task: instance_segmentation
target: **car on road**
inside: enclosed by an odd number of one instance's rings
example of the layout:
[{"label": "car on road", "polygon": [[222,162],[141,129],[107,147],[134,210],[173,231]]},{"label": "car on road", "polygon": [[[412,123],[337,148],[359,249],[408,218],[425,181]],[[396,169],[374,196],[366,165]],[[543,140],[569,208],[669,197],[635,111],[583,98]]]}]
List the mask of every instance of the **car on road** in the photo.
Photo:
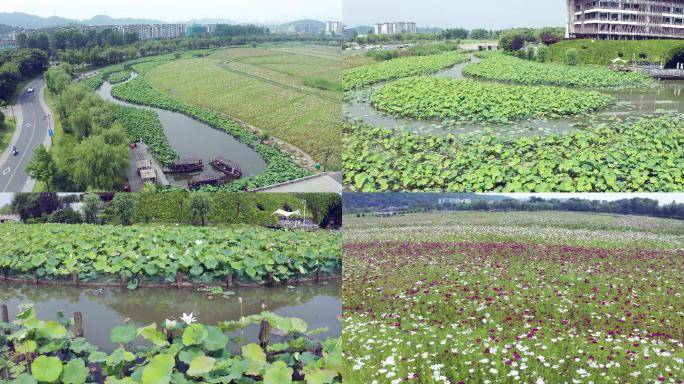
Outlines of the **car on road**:
[{"label": "car on road", "polygon": [[27,90],[28,93],[30,93],[34,92],[34,88],[33,87],[29,87]]}]

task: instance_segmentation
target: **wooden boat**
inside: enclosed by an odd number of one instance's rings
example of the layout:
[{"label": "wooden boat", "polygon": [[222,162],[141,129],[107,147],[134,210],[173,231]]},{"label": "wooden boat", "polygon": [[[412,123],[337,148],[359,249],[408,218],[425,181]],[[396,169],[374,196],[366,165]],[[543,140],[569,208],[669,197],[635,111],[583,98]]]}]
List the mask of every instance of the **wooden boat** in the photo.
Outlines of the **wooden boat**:
[{"label": "wooden boat", "polygon": [[191,181],[188,182],[189,189],[198,189],[204,186],[219,186],[225,184],[225,175],[216,173],[211,173],[207,174],[204,174],[193,177]]},{"label": "wooden boat", "polygon": [[224,173],[229,176],[233,178],[237,178],[239,179],[242,175],[241,170],[239,166],[236,162],[229,160],[223,157],[216,157],[210,161],[210,164],[217,170]]},{"label": "wooden boat", "polygon": [[197,158],[190,158],[188,159],[183,159],[174,161],[168,168],[163,171],[166,173],[188,173],[201,171],[205,168],[202,160]]}]

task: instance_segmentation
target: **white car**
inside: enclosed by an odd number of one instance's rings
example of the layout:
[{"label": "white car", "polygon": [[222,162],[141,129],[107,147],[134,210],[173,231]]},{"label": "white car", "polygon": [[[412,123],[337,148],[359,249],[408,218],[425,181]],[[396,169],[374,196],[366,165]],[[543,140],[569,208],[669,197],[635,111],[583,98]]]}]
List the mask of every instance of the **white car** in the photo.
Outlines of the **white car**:
[{"label": "white car", "polygon": [[27,90],[28,93],[32,93],[34,92],[34,88],[33,87],[29,87]]}]

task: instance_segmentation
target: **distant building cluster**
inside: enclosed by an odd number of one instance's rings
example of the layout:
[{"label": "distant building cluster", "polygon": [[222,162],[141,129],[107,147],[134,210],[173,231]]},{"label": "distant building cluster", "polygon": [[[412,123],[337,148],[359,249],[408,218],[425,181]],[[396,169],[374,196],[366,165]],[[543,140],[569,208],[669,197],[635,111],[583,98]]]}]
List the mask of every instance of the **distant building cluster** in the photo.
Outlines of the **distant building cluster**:
[{"label": "distant building cluster", "polygon": [[328,35],[336,34],[337,35],[341,34],[343,31],[343,26],[342,22],[328,21],[327,20],[325,27],[325,34]]},{"label": "distant building cluster", "polygon": [[567,28],[567,38],[585,38],[615,40],[668,39],[684,39],[684,0],[614,0],[608,1],[586,0],[567,0],[568,13]]},{"label": "distant building cluster", "polygon": [[384,23],[379,23],[375,24],[374,29],[374,34],[382,35],[383,34],[415,33],[416,33],[416,23],[412,22],[386,22]]},{"label": "distant building cluster", "polygon": [[122,33],[133,32],[137,33],[139,40],[162,39],[172,39],[182,37],[186,35],[186,24],[150,24],[148,25],[133,25],[111,26],[122,32]]}]

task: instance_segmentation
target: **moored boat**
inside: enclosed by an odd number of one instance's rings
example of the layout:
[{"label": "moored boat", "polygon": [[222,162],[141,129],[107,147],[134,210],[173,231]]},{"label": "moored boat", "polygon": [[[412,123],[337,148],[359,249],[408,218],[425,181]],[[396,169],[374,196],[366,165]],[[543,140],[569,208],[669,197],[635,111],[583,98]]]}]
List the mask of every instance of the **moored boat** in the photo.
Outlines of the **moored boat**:
[{"label": "moored boat", "polygon": [[166,173],[188,173],[201,171],[205,168],[202,160],[197,158],[190,158],[188,159],[182,159],[174,161],[168,168],[163,171]]},{"label": "moored boat", "polygon": [[229,160],[223,157],[219,156],[211,160],[210,163],[216,170],[220,171],[233,178],[240,178],[242,175],[241,170],[239,166],[236,162]]},{"label": "moored boat", "polygon": [[188,189],[198,189],[204,186],[219,186],[225,184],[225,175],[217,173],[207,173],[209,174],[204,174],[193,177],[191,181],[188,182]]}]

